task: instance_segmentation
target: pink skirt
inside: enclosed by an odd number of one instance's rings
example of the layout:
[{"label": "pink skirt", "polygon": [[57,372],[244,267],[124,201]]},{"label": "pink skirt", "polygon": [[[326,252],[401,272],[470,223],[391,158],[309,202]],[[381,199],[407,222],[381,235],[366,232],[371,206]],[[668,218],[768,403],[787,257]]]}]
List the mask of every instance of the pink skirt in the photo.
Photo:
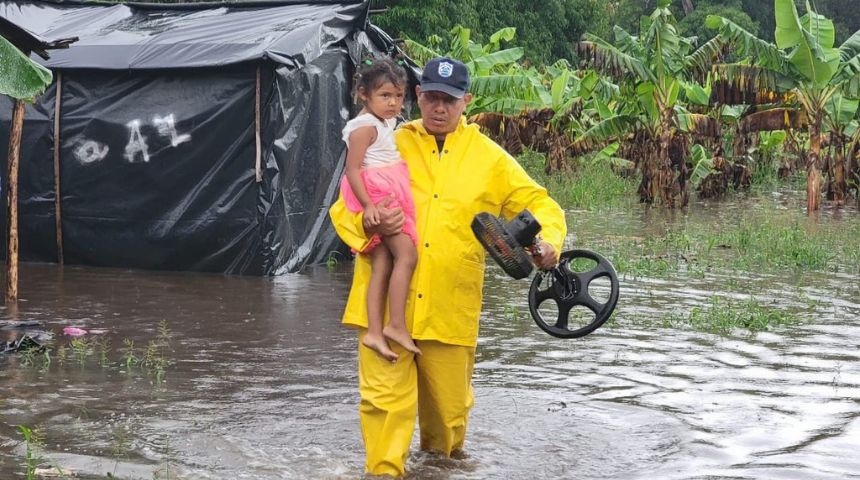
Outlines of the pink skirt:
[{"label": "pink skirt", "polygon": [[[405,162],[400,161],[394,164],[378,167],[362,168],[361,177],[368,194],[373,202],[377,203],[393,194],[394,199],[388,204],[388,208],[401,207],[405,218],[402,233],[408,235],[417,247],[418,242],[415,207],[410,188],[409,172]],[[353,192],[345,175],[342,180],[340,189],[346,206],[350,211],[357,213],[363,211],[363,207]],[[381,243],[381,237],[377,234],[372,237],[369,244],[361,253],[367,253]]]}]

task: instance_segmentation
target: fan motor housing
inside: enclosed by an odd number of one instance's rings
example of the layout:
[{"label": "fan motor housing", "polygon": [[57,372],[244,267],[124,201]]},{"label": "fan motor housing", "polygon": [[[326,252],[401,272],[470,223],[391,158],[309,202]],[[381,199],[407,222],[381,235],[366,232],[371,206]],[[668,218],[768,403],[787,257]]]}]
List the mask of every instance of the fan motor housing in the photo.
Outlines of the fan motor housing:
[{"label": "fan motor housing", "polygon": [[498,217],[486,212],[479,213],[474,218],[471,225],[472,230],[478,240],[495,261],[509,275],[515,279],[527,278],[533,270],[533,262],[525,248],[534,245],[537,235],[541,229],[540,224],[528,210],[524,210],[508,223]]}]

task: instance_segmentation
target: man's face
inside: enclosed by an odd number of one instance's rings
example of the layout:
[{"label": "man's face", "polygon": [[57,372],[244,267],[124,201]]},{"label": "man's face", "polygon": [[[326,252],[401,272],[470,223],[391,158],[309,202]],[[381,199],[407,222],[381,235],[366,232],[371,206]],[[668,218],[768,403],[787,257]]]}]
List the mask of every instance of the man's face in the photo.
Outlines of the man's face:
[{"label": "man's face", "polygon": [[458,125],[459,119],[472,97],[470,93],[466,93],[463,98],[457,98],[442,92],[436,91],[432,91],[422,92],[420,86],[416,86],[417,101],[422,119],[423,124],[428,133],[435,135],[444,135],[454,131]]}]

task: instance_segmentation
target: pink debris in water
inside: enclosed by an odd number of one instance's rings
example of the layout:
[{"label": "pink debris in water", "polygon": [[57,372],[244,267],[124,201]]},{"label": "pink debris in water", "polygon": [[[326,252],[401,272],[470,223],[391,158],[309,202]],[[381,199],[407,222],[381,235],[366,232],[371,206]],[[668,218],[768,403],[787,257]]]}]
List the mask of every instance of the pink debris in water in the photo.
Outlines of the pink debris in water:
[{"label": "pink debris in water", "polygon": [[86,330],[76,327],[65,327],[63,330],[63,334],[70,336],[82,336],[87,334],[88,332]]}]

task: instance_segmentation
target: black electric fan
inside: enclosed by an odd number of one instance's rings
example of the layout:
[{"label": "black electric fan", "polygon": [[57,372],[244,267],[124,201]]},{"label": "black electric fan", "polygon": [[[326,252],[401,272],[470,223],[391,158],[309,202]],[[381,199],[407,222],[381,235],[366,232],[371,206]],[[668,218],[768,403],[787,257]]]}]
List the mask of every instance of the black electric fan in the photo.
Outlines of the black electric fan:
[{"label": "black electric fan", "polygon": [[[619,282],[613,266],[606,258],[590,250],[577,249],[562,252],[558,264],[548,271],[542,271],[535,275],[530,288],[528,298],[530,312],[537,325],[548,334],[561,338],[578,338],[593,332],[609,319],[617,303],[619,292]],[[530,255],[536,250],[541,226],[528,210],[523,210],[509,222],[486,212],[478,213],[472,221],[471,228],[477,239],[496,262],[507,274],[515,279],[527,278],[535,268]],[[597,301],[589,292],[590,283],[599,278],[608,278],[610,285],[609,298],[604,302]],[[588,316],[584,325],[579,321],[574,327],[570,323],[570,312],[577,306],[585,307],[594,317]],[[556,305],[558,312],[557,318],[548,321],[540,311],[541,305],[552,300]],[[570,266],[580,259],[586,259],[595,264],[590,270],[583,272],[574,271]]]}]

